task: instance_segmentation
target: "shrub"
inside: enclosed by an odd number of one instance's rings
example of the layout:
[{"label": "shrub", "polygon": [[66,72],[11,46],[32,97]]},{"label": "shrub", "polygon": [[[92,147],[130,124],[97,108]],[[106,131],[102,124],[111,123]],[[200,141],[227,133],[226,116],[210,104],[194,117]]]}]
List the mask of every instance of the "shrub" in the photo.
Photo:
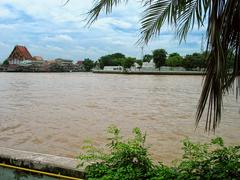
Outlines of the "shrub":
[{"label": "shrub", "polygon": [[84,58],[83,65],[83,66],[86,72],[87,71],[88,72],[92,70],[94,66],[94,64],[93,60],[92,60],[88,58],[86,58],[85,60]]},{"label": "shrub", "polygon": [[134,137],[133,139],[129,139],[125,141],[123,139],[120,135],[120,130],[113,126],[108,129],[108,132],[113,136],[109,139],[110,143],[106,145],[108,146],[111,154],[107,154],[90,144],[88,144],[83,147],[86,151],[86,154],[83,154],[78,157],[79,160],[84,160],[84,162],[90,162],[93,160],[97,161],[97,163],[91,165],[86,168],[87,176],[89,178],[115,179],[145,179],[148,177],[148,173],[153,169],[153,164],[149,156],[147,149],[144,144],[145,142],[146,135],[141,133],[140,129],[138,128],[133,129]]},{"label": "shrub", "polygon": [[175,67],[182,66],[183,66],[183,58],[177,53],[172,53],[172,55],[171,53],[166,61],[166,65],[169,66]]},{"label": "shrub", "polygon": [[228,147],[224,146],[223,138],[219,138],[212,139],[211,143],[205,144],[198,144],[200,143],[194,144],[188,140],[184,140],[183,144],[184,144],[183,148],[184,152],[183,159],[177,167],[179,173],[178,177],[182,179],[240,179],[240,146]]},{"label": "shrub", "polygon": [[8,59],[7,59],[3,61],[2,66],[8,66],[9,64],[9,63]]},{"label": "shrub", "polygon": [[161,163],[155,166],[148,153],[148,148],[145,146],[146,134],[142,134],[139,128],[133,129],[134,138],[125,140],[123,138],[120,134],[120,130],[113,126],[108,129],[108,131],[112,136],[108,139],[110,142],[107,146],[110,152],[106,153],[102,150],[97,148],[88,141],[83,148],[86,152],[78,157],[82,165],[87,162],[92,163],[86,167],[87,179],[124,179],[128,180],[143,179],[159,180],[164,179],[240,179],[240,146],[233,146],[225,147],[222,138],[214,138],[210,143],[206,143],[202,144],[198,143],[193,143],[188,139],[183,140],[183,147],[184,153],[182,159],[175,164],[175,166],[171,167],[166,166]]}]

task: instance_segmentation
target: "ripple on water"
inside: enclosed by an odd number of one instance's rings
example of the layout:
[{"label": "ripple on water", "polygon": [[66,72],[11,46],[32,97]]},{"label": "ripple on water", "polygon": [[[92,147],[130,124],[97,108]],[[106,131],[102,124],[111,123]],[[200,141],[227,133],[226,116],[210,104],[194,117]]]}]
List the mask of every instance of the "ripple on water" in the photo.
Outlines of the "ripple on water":
[{"label": "ripple on water", "polygon": [[2,133],[6,131],[9,131],[14,130],[21,127],[21,124],[20,124],[9,126],[6,124],[2,124],[4,125],[0,125],[3,127],[0,127],[0,132]]},{"label": "ripple on water", "polygon": [[[181,155],[181,145],[180,141],[187,136],[197,141],[205,141],[213,137],[214,135],[209,136],[204,133],[204,123],[200,122],[200,127],[194,132],[194,122],[196,107],[201,90],[202,76],[135,76],[83,73],[41,73],[1,73],[0,84],[0,144],[7,147],[58,155],[75,157],[85,139],[90,139],[99,146],[103,146],[106,141],[106,129],[109,125],[114,124],[121,128],[123,135],[130,136],[132,128],[139,127],[147,132],[147,143],[151,145],[150,151],[154,159],[168,163]],[[221,125],[215,135],[221,136],[226,140],[226,144],[240,144],[240,125],[239,102],[236,102],[234,94],[229,94],[226,99],[224,113]]]}]

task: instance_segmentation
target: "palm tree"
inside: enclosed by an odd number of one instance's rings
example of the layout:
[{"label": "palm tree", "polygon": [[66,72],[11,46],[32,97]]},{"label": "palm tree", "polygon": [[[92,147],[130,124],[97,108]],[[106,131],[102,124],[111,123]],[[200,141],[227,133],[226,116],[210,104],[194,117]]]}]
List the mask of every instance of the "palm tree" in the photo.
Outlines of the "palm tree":
[{"label": "palm tree", "polygon": [[[232,85],[235,79],[239,75],[240,69],[240,0],[142,0],[141,3],[145,8],[141,22],[141,33],[142,35],[139,40],[139,43],[148,43],[149,40],[159,35],[162,25],[166,22],[176,28],[176,33],[180,40],[180,42],[185,39],[189,31],[197,24],[198,28],[202,27],[207,21],[207,30],[206,34],[207,40],[207,46],[206,51],[208,52],[206,58],[208,62],[205,79],[196,114],[196,127],[202,118],[205,107],[207,106],[207,114],[205,130],[215,130],[221,119],[221,115],[223,96]],[[98,18],[99,14],[103,11],[107,14],[111,13],[113,7],[123,2],[127,3],[128,0],[96,0],[96,2],[88,14],[88,24],[92,24]],[[227,62],[230,52],[234,62],[230,70]]]}]

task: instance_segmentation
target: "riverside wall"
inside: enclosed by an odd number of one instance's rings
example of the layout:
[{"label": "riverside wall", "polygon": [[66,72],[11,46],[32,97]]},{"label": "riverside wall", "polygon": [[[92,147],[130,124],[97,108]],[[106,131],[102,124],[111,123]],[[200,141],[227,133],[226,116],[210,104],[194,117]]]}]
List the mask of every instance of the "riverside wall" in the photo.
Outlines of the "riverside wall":
[{"label": "riverside wall", "polygon": [[205,75],[205,73],[200,71],[148,71],[150,72],[146,71],[131,71],[127,72],[119,71],[112,71],[98,70],[94,70],[91,72],[95,73],[112,74],[127,74],[132,75],[130,74],[135,75]]},{"label": "riverside wall", "polygon": [[[38,153],[29,152],[25,151],[21,151],[8,148],[0,147],[0,178],[1,180],[1,176],[10,176],[12,175],[8,172],[6,175],[5,165],[9,165],[11,166],[29,169],[31,173],[23,172],[24,176],[30,176],[30,179],[37,179],[38,176],[40,180],[41,179],[49,179],[47,178],[43,178],[43,174],[45,173],[49,173],[64,176],[66,176],[78,179],[85,179],[84,167],[80,168],[77,168],[78,162],[76,159],[69,158],[51,155]],[[31,170],[35,170],[43,172],[42,174],[40,173],[32,173]],[[17,174],[15,173],[21,171],[21,169],[19,170],[13,168],[14,172],[12,174]],[[54,178],[50,176],[49,176],[49,178]],[[69,179],[67,178],[62,178],[65,179]],[[58,179],[60,178],[55,178]]]}]

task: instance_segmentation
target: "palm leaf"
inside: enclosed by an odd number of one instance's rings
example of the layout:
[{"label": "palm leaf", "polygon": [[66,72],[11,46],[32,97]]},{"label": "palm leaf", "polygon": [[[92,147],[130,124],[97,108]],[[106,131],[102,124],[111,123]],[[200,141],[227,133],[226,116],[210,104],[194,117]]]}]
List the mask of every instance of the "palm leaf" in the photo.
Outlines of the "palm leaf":
[{"label": "palm leaf", "polygon": [[89,24],[89,25],[96,21],[99,16],[101,11],[105,11],[106,14],[108,14],[112,12],[112,10],[113,6],[117,6],[119,4],[123,2],[127,3],[129,1],[127,0],[95,0],[95,2],[94,6],[88,13],[88,19],[87,17],[88,21],[87,24]]},{"label": "palm leaf", "polygon": [[[219,124],[221,119],[222,97],[229,89],[232,85],[235,79],[239,75],[240,69],[240,25],[236,22],[240,22],[240,4],[239,0],[235,0],[227,1],[223,0],[221,1],[213,1],[209,13],[209,21],[207,33],[208,35],[208,48],[209,52],[208,61],[209,62],[202,92],[199,102],[196,121],[196,125],[198,124],[201,118],[207,102],[208,100],[209,102],[206,123],[205,129],[209,132],[212,128],[214,131]],[[234,61],[234,65],[232,67],[230,72],[226,64],[227,64],[229,53],[228,49],[233,50]]]},{"label": "palm leaf", "polygon": [[204,7],[204,3],[200,0],[191,0],[187,1],[181,0],[159,0],[153,2],[144,12],[143,18],[141,20],[142,27],[141,28],[141,32],[142,36],[139,42],[143,42],[147,43],[150,39],[159,35],[162,26],[167,20],[167,23],[173,25],[176,29],[177,35],[180,39],[180,41],[186,38],[188,32],[193,26],[196,19],[198,27],[203,26],[203,23],[206,16],[207,9]]}]

